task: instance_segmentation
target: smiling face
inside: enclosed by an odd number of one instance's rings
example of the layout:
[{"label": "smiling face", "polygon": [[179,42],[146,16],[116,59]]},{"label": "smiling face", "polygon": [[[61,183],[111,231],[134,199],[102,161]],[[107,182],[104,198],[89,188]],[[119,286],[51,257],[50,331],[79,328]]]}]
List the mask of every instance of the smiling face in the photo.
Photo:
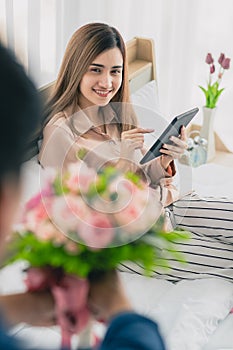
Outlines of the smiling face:
[{"label": "smiling face", "polygon": [[80,89],[79,106],[83,109],[95,105],[99,106],[103,106],[107,105],[117,92],[121,85],[122,81],[123,59],[122,54],[118,47],[105,51],[96,57],[89,67],[87,72],[84,74],[82,79],[80,83]]}]

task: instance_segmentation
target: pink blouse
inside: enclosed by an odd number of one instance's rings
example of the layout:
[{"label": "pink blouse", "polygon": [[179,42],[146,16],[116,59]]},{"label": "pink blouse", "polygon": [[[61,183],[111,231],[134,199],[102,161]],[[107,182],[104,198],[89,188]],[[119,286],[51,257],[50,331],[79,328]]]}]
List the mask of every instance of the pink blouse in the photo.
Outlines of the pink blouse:
[{"label": "pink blouse", "polygon": [[[119,160],[121,137],[118,126],[119,122],[118,117],[110,105],[101,108],[103,117],[103,122],[106,127],[103,133],[94,116],[87,115],[81,109],[73,115],[70,107],[52,117],[44,129],[43,134],[43,139],[39,155],[39,162],[44,167],[54,167],[61,168],[66,167],[68,163],[77,161],[79,152],[83,151],[85,154],[84,160],[88,166],[98,169],[107,164],[113,165]],[[160,163],[160,157],[140,166],[139,162],[142,157],[142,151],[138,149],[134,151],[133,159],[131,159],[130,171],[143,171],[148,179],[149,185],[155,189],[157,199],[161,202],[163,208],[178,199],[178,191],[173,184],[173,177],[175,174],[175,169],[173,161],[171,165],[171,174],[164,170]]]}]

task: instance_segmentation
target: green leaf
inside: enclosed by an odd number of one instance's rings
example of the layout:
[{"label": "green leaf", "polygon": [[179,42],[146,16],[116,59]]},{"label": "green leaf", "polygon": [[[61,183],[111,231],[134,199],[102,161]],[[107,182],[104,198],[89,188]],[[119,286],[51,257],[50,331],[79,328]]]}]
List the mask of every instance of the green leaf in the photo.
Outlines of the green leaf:
[{"label": "green leaf", "polygon": [[207,89],[205,89],[201,86],[199,84],[199,88],[204,92],[206,100],[206,102],[205,106],[212,109],[216,107],[217,102],[220,95],[224,89],[224,88],[219,90],[219,82],[217,81],[212,84],[213,85],[209,84],[207,85]]},{"label": "green leaf", "polygon": [[53,183],[53,187],[56,195],[60,196],[61,195],[65,194],[69,192],[68,188],[65,186],[63,181],[61,177],[59,176],[57,176],[54,181]]},{"label": "green leaf", "polygon": [[176,251],[175,246],[176,242],[183,240],[187,241],[189,238],[189,232],[182,230],[177,230],[168,233],[163,231],[161,226],[162,218],[158,224],[153,226],[148,232],[134,241],[117,247],[113,247],[97,250],[93,250],[82,244],[77,243],[78,253],[74,255],[66,251],[65,246],[56,244],[51,241],[41,241],[31,232],[26,232],[22,235],[17,233],[13,236],[13,239],[8,248],[9,257],[6,263],[8,264],[18,260],[25,260],[32,266],[38,267],[51,266],[55,268],[59,267],[63,269],[65,273],[75,274],[82,277],[87,277],[91,271],[107,271],[116,268],[122,263],[130,262],[139,264],[146,275],[151,275],[155,269],[168,269],[171,261],[177,261],[181,263],[185,263],[185,255]]},{"label": "green leaf", "polygon": [[76,154],[76,158],[82,160],[83,160],[86,155],[88,152],[89,151],[85,148],[81,148]]},{"label": "green leaf", "polygon": [[140,177],[136,174],[131,172],[127,172],[125,175],[125,178],[129,180],[133,183],[138,186],[140,185]]}]

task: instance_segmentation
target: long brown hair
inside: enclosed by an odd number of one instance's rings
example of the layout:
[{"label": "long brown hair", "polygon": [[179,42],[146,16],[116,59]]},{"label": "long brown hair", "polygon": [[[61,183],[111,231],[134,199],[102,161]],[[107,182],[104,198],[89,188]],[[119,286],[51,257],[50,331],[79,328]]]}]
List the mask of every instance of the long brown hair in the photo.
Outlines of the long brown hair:
[{"label": "long brown hair", "polygon": [[116,47],[120,49],[123,59],[122,84],[118,91],[111,101],[112,102],[122,102],[120,103],[112,103],[121,123],[121,131],[127,130],[137,124],[135,114],[128,104],[129,100],[128,71],[127,66],[126,47],[123,39],[118,30],[103,23],[89,23],[78,29],[72,36],[67,46],[60,69],[53,92],[47,104],[45,115],[45,125],[56,113],[60,112],[69,106],[77,106],[79,103],[79,95],[80,91],[79,87],[83,76],[90,65],[98,55],[105,51]]}]

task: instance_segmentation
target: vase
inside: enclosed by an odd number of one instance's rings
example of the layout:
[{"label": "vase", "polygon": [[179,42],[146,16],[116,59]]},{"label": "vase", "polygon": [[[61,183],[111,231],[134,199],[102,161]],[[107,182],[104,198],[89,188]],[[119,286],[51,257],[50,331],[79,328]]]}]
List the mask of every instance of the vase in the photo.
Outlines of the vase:
[{"label": "vase", "polygon": [[211,109],[212,108],[203,107],[203,123],[200,132],[200,136],[205,139],[207,140],[207,161],[208,161],[212,160],[215,156],[216,152],[215,147],[215,143],[214,126],[214,122],[216,111],[216,107]]}]

